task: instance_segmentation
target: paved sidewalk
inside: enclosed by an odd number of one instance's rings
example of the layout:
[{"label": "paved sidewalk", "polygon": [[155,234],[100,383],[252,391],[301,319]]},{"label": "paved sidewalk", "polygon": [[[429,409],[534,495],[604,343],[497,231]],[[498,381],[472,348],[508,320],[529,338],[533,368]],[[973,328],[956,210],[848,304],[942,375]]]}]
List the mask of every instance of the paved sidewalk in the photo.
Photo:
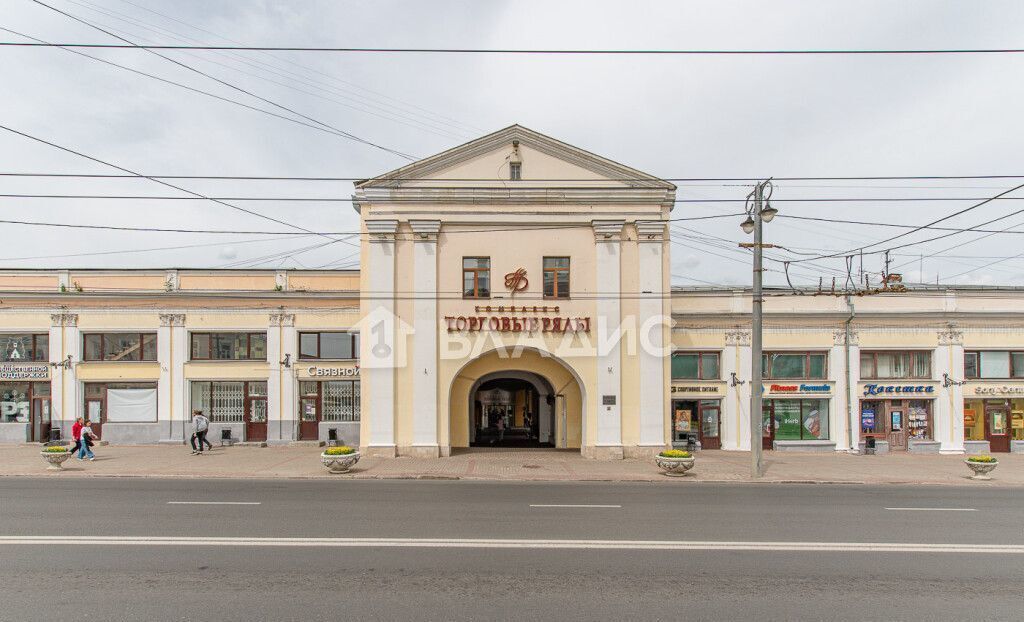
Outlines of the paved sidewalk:
[{"label": "paved sidewalk", "polygon": [[[468,450],[445,459],[391,458],[362,458],[349,475],[330,475],[319,462],[320,448],[305,446],[266,447],[218,447],[202,456],[192,456],[185,446],[150,445],[97,447],[95,462],[68,459],[62,472],[48,471],[36,445],[0,446],[0,476],[88,477],[97,476],[264,478],[400,479],[467,479],[520,481],[577,481],[750,482],[748,452],[699,451],[695,468],[686,478],[664,477],[651,460],[598,461],[583,459],[577,451],[555,450]],[[1024,454],[1001,454],[992,482],[977,482],[966,479],[969,472],[961,456],[893,454],[882,456],[853,456],[845,454],[798,454],[766,452],[766,482],[937,484],[989,486],[1024,486]]]}]

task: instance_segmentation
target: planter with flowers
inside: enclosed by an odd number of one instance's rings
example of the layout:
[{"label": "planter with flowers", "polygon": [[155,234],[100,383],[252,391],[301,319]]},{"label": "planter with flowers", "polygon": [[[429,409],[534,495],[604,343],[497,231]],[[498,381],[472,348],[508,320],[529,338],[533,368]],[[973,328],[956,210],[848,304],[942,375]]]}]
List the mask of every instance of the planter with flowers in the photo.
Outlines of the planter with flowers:
[{"label": "planter with flowers", "polygon": [[62,463],[69,459],[71,454],[65,446],[46,446],[41,451],[41,456],[49,465],[46,469],[58,471],[62,470]]},{"label": "planter with flowers", "polygon": [[679,477],[685,476],[686,472],[693,468],[695,461],[695,457],[690,452],[676,449],[661,451],[655,458],[656,464],[664,471],[663,475]]},{"label": "planter with flowers", "polygon": [[976,480],[991,480],[988,474],[998,466],[998,460],[991,456],[983,455],[971,456],[965,460],[965,464],[969,467],[974,474],[969,478]]},{"label": "planter with flowers", "polygon": [[347,473],[359,460],[360,454],[356,449],[346,446],[338,446],[336,447],[327,447],[321,454],[321,463],[328,469],[330,473]]}]

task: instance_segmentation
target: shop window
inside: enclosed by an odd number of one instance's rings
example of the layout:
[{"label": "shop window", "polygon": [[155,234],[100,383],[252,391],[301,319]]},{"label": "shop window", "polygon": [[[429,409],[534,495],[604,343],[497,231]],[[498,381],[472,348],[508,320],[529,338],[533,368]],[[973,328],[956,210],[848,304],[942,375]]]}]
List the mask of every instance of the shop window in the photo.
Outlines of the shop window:
[{"label": "shop window", "polygon": [[301,332],[299,338],[299,358],[313,360],[350,360],[359,358],[359,334],[355,332]]},{"label": "shop window", "polygon": [[[192,410],[201,410],[212,422],[223,423],[243,423],[247,402],[260,402],[257,406],[264,406],[267,393],[267,383],[263,381],[242,382],[232,381],[192,381],[191,386],[191,402]],[[259,408],[250,408],[251,411]]]},{"label": "shop window", "polygon": [[85,417],[95,424],[112,423],[151,423],[157,421],[157,383],[85,383]]},{"label": "shop window", "polygon": [[29,423],[31,397],[31,386],[35,383],[21,382],[5,382],[0,384],[0,422],[7,423]]},{"label": "shop window", "polygon": [[884,351],[862,351],[860,360],[861,366],[861,377],[869,379],[926,379],[931,377],[931,351],[906,351],[902,352]]},{"label": "shop window", "polygon": [[191,359],[196,360],[267,360],[267,338],[266,333],[261,332],[255,333],[191,333]]},{"label": "shop window", "polygon": [[569,298],[570,292],[570,258],[566,257],[543,257],[543,286],[545,298]]},{"label": "shop window", "polygon": [[84,349],[83,360],[88,361],[157,361],[157,335],[153,333],[87,333],[83,335]]},{"label": "shop window", "polygon": [[719,353],[715,352],[675,352],[672,356],[672,379],[706,380],[720,380]]},{"label": "shop window", "polygon": [[8,334],[0,335],[0,362],[47,361],[49,356],[48,351],[48,333],[21,333],[17,334]]},{"label": "shop window", "polygon": [[490,298],[490,257],[463,257],[463,298]]},{"label": "shop window", "polygon": [[1003,379],[1024,377],[1024,352],[1000,351],[965,351],[964,374],[966,378],[979,379]]},{"label": "shop window", "polygon": [[310,420],[316,420],[334,422],[360,422],[360,381],[306,381],[300,382],[300,412],[312,411],[313,416]]},{"label": "shop window", "polygon": [[788,352],[784,353],[767,353],[762,356],[763,375],[764,379],[825,379],[827,374],[826,354],[813,352]]},{"label": "shop window", "polygon": [[770,400],[772,413],[774,420],[774,439],[778,441],[795,440],[827,440],[829,436],[829,400],[803,399],[777,399]]}]

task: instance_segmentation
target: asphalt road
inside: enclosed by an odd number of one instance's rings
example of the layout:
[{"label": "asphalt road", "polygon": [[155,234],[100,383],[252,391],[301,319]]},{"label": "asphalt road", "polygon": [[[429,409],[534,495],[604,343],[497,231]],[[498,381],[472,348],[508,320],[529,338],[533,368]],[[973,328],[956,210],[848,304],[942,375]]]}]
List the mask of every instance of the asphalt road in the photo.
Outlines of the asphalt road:
[{"label": "asphalt road", "polygon": [[889,486],[701,485],[391,481],[302,481],[115,479],[73,480],[0,478],[0,620],[86,619],[95,620],[471,620],[720,619],[735,620],[852,619],[864,620],[1017,619],[1024,617],[1024,497],[1018,489]]}]

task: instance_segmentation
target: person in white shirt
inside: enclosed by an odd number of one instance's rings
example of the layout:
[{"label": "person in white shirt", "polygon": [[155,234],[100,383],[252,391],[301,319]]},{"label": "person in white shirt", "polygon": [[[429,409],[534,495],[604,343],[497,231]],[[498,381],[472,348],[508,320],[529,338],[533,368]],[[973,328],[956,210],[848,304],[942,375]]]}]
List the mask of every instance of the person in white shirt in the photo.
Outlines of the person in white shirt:
[{"label": "person in white shirt", "polygon": [[203,448],[204,444],[212,451],[212,444],[207,440],[206,436],[209,429],[209,419],[204,415],[202,411],[197,409],[193,411],[193,418],[192,422],[193,432],[191,439],[192,455],[199,455],[203,453]]},{"label": "person in white shirt", "polygon": [[94,440],[98,438],[93,431],[91,427],[91,421],[86,420],[82,429],[81,428],[80,445],[78,459],[83,460],[86,456],[91,461],[95,460],[95,456],[91,448],[94,444]]}]

